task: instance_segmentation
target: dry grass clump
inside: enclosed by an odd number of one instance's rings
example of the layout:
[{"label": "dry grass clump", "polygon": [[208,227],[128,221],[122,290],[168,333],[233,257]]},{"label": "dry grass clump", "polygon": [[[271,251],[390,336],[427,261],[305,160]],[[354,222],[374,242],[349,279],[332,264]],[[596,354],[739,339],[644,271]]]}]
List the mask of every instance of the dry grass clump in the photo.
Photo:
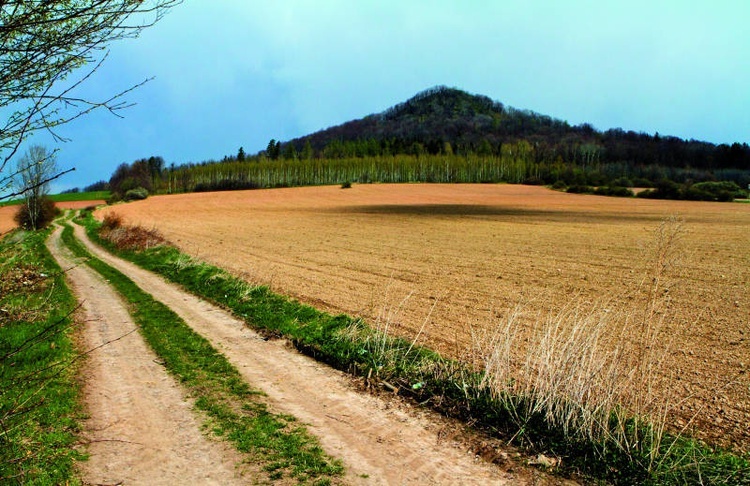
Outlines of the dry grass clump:
[{"label": "dry grass clump", "polygon": [[523,312],[520,307],[509,312],[503,323],[491,333],[474,332],[475,351],[484,365],[482,385],[508,410],[520,434],[535,420],[540,418],[571,439],[601,444],[604,449],[615,447],[629,456],[648,463],[641,466],[651,471],[664,452],[660,444],[667,428],[667,418],[676,405],[669,400],[671,374],[664,363],[671,351],[671,339],[667,331],[675,327],[666,324],[669,314],[669,274],[677,266],[677,246],[683,230],[680,220],[671,218],[662,223],[657,230],[647,276],[640,288],[634,290],[629,305],[618,308],[607,300],[596,303],[575,300],[556,313],[545,315]]},{"label": "dry grass clump", "polygon": [[158,246],[170,244],[157,229],[146,229],[139,226],[132,226],[124,224],[122,217],[115,213],[108,213],[104,218],[100,231],[100,236],[114,244],[120,250],[141,251]]}]

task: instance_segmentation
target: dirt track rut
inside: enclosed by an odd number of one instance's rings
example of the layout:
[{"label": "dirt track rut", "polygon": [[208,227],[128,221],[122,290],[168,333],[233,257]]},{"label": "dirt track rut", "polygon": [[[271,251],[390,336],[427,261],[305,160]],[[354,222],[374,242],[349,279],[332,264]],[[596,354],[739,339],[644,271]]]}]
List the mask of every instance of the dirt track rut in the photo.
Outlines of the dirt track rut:
[{"label": "dirt track rut", "polygon": [[242,322],[218,307],[201,300],[150,272],[113,256],[90,242],[81,227],[75,227],[75,234],[94,255],[126,274],[140,287],[171,308],[226,356],[252,386],[262,389],[268,396],[273,409],[296,416],[317,436],[328,453],[343,460],[347,470],[347,481],[358,484],[522,484],[531,481],[531,475],[517,468],[515,473],[504,471],[475,458],[466,448],[447,440],[442,440],[438,426],[423,415],[391,406],[389,401],[358,393],[346,376],[291,350],[280,340],[265,341]]},{"label": "dirt track rut", "polygon": [[82,347],[89,350],[99,347],[89,355],[83,368],[84,401],[89,418],[84,424],[84,435],[90,459],[80,464],[83,484],[126,484],[171,485],[175,484],[228,485],[244,483],[235,466],[240,457],[225,444],[209,440],[201,431],[200,424],[191,411],[192,406],[177,383],[163,368],[138,332],[121,298],[95,271],[77,261],[61,243],[59,227],[48,240],[48,247],[63,269],[76,295],[82,302]]}]

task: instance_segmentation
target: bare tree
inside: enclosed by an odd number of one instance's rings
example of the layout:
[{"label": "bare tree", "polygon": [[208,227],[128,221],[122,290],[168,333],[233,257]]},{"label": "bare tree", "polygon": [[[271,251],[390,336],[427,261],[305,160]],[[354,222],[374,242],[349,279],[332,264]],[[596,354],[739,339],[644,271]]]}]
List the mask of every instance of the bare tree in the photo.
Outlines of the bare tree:
[{"label": "bare tree", "polygon": [[21,211],[26,213],[25,223],[31,229],[35,230],[48,224],[42,216],[44,200],[49,191],[49,180],[58,173],[55,154],[44,147],[39,145],[33,145],[28,150],[19,160],[16,171],[19,176],[16,181],[17,191],[24,196],[24,206]]},{"label": "bare tree", "polygon": [[[107,99],[91,100],[79,94],[79,89],[99,68],[107,57],[109,43],[120,39],[136,37],[146,28],[153,25],[182,0],[0,0],[0,194],[9,189],[18,173],[8,170],[8,163],[17,152],[24,140],[37,131],[48,131],[57,140],[63,140],[54,129],[96,109],[103,108],[118,116],[121,110],[130,106],[122,97],[148,80],[114,94]],[[86,65],[91,66],[76,78],[70,76]],[[19,194],[0,195],[2,200]],[[51,177],[59,177],[60,172]]]}]

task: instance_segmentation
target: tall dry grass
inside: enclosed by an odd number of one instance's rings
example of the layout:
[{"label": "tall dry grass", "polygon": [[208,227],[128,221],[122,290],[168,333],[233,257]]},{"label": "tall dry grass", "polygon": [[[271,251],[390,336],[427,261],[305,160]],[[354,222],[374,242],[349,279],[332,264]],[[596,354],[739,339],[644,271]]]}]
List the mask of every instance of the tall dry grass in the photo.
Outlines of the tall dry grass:
[{"label": "tall dry grass", "polygon": [[638,289],[625,289],[626,299],[604,298],[592,303],[581,298],[573,299],[566,307],[547,314],[523,310],[520,306],[508,312],[502,324],[490,332],[472,331],[475,352],[483,366],[482,387],[507,409],[520,435],[539,417],[567,438],[600,444],[602,456],[612,447],[640,462],[647,471],[656,467],[666,451],[662,443],[667,427],[667,418],[677,405],[669,397],[671,375],[665,363],[672,349],[672,337],[676,330],[670,326],[670,289],[680,256],[679,243],[684,231],[683,223],[675,216],[661,222],[656,230],[648,257],[646,275]]}]

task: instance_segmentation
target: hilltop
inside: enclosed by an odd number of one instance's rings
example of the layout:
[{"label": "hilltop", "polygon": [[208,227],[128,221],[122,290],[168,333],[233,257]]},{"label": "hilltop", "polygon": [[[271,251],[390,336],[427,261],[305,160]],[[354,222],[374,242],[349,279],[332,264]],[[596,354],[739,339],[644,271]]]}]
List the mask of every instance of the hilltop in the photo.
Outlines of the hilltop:
[{"label": "hilltop", "polygon": [[278,156],[294,157],[306,151],[327,158],[405,154],[458,154],[501,155],[503,144],[525,141],[533,146],[537,162],[543,160],[555,161],[559,158],[564,163],[623,163],[629,165],[657,165],[666,167],[708,170],[723,169],[750,170],[750,148],[747,144],[717,145],[711,143],[613,128],[602,132],[587,123],[572,126],[568,122],[528,110],[516,109],[482,95],[471,94],[456,88],[438,86],[419,93],[413,97],[382,112],[347,122],[280,144]]}]

